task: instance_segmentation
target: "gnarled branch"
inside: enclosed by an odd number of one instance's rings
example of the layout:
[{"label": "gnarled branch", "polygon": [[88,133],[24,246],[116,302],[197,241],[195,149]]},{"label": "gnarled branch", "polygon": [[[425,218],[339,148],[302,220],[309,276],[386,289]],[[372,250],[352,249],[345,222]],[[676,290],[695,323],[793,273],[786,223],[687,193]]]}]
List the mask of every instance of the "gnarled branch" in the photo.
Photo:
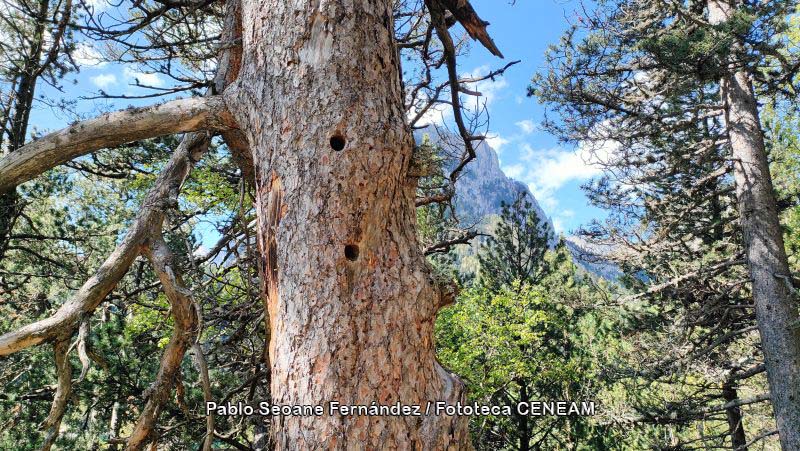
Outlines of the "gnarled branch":
[{"label": "gnarled branch", "polygon": [[0,192],[4,192],[49,170],[72,159],[96,150],[120,145],[137,140],[184,132],[203,130],[220,131],[231,129],[235,124],[230,117],[221,96],[211,96],[175,100],[158,105],[142,108],[132,108],[103,115],[97,118],[77,123],[59,131],[51,133],[18,149],[0,160]]},{"label": "gnarled branch", "polygon": [[156,379],[147,391],[147,402],[126,444],[126,451],[140,450],[149,441],[163,403],[167,400],[180,372],[180,365],[187,350],[192,344],[197,333],[198,319],[192,294],[185,286],[177,272],[173,262],[173,255],[163,238],[159,225],[144,248],[144,253],[150,261],[162,285],[165,294],[170,303],[174,327],[171,337],[163,353]]},{"label": "gnarled branch", "polygon": [[502,58],[503,56],[488,33],[486,29],[489,23],[481,19],[471,5],[469,1],[459,0],[437,0],[438,3],[451,12],[453,16],[464,28],[472,38],[477,40],[494,55]]},{"label": "gnarled branch", "polygon": [[61,423],[71,391],[72,385],[72,368],[70,364],[68,355],[69,351],[69,335],[58,339],[55,343],[53,348],[54,352],[57,380],[57,387],[48,417],[44,421],[41,426],[47,433],[41,448],[42,451],[49,451],[59,435]]},{"label": "gnarled branch", "polygon": [[164,207],[175,202],[180,187],[188,175],[193,165],[208,148],[208,136],[204,133],[193,133],[186,135],[146,196],[140,211],[123,240],[92,276],[83,285],[80,289],[51,316],[0,336],[0,356],[7,355],[56,337],[63,333],[74,330],[85,315],[92,312],[124,276],[139,253],[155,224],[159,224],[163,221]]}]

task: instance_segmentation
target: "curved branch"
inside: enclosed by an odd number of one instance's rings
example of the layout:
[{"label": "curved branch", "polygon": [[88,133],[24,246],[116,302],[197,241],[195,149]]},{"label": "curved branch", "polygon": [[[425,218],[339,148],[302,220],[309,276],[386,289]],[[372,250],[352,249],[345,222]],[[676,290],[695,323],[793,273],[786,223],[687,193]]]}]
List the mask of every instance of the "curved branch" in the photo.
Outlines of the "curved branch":
[{"label": "curved branch", "polygon": [[208,136],[204,133],[194,133],[186,135],[146,196],[140,211],[123,240],[99,268],[68,301],[61,306],[56,313],[49,317],[0,336],[0,356],[11,354],[55,337],[64,332],[74,330],[85,315],[91,313],[124,276],[139,253],[154,226],[162,223],[165,207],[176,202],[178,191],[194,164],[208,148]]},{"label": "curved branch", "polygon": [[151,263],[162,285],[165,294],[170,303],[174,327],[172,335],[163,353],[158,373],[155,380],[147,392],[147,402],[126,444],[126,451],[139,450],[148,442],[156,424],[162,405],[168,398],[179,375],[181,363],[189,346],[193,343],[198,330],[198,317],[192,293],[185,286],[177,272],[173,262],[173,255],[158,229],[145,247],[144,252]]},{"label": "curved branch", "polygon": [[8,190],[58,165],[90,152],[139,140],[177,133],[202,130],[222,131],[234,128],[234,122],[228,113],[221,96],[211,96],[175,100],[158,105],[142,108],[131,108],[103,115],[97,118],[77,123],[59,131],[51,133],[20,148],[0,160],[0,193]]},{"label": "curved branch", "polygon": [[42,423],[41,428],[47,431],[46,436],[41,448],[42,451],[49,451],[59,435],[62,419],[65,412],[71,391],[72,385],[72,368],[70,364],[68,355],[69,351],[69,337],[68,335],[56,341],[54,345],[54,352],[57,377],[57,387],[48,417]]}]

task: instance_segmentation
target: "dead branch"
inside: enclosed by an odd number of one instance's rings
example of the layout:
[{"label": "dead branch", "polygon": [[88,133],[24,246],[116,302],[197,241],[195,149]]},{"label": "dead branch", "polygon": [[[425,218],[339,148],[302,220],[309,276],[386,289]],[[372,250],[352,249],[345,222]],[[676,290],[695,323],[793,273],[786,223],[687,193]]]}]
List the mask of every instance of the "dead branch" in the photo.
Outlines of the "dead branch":
[{"label": "dead branch", "polygon": [[441,5],[452,13],[455,18],[464,28],[473,39],[477,40],[494,55],[503,58],[503,56],[488,33],[486,28],[489,23],[481,19],[477,14],[469,2],[464,0],[437,0]]},{"label": "dead branch", "polygon": [[424,254],[427,256],[436,253],[448,253],[452,247],[459,244],[468,244],[476,237],[480,235],[483,236],[487,235],[473,230],[464,232],[463,234],[457,237],[431,245],[424,250]]},{"label": "dead branch", "polygon": [[[200,376],[200,381],[203,393],[204,403],[206,403],[213,400],[211,391],[210,380],[207,362],[201,346],[199,342],[195,342],[192,346],[192,353],[194,357],[195,365]],[[201,451],[211,451],[211,446],[213,442],[214,436],[215,423],[213,414],[209,413],[206,417],[206,434]],[[199,310],[196,305],[195,308]]]},{"label": "dead branch", "polygon": [[158,105],[144,108],[132,108],[103,115],[97,118],[77,123],[59,131],[51,133],[28,144],[0,159],[0,192],[8,190],[39,175],[47,170],[77,157],[99,149],[117,146],[137,140],[184,132],[202,130],[221,131],[231,129],[233,125],[221,96],[210,96],[175,100]]},{"label": "dead branch", "polygon": [[154,224],[163,222],[164,206],[175,203],[179,189],[189,173],[194,164],[208,148],[208,136],[204,133],[193,133],[186,135],[148,193],[135,220],[123,240],[99,268],[68,301],[61,306],[56,313],[49,317],[0,336],[0,356],[11,354],[53,338],[65,332],[74,330],[83,317],[91,313],[105,298],[122,278],[139,253]]},{"label": "dead branch", "polygon": [[47,433],[41,448],[42,451],[49,451],[57,438],[60,430],[61,423],[70,395],[72,383],[72,369],[68,357],[69,337],[68,335],[59,339],[55,342],[53,347],[57,377],[57,385],[56,390],[49,414],[40,427],[48,432]]},{"label": "dead branch", "polygon": [[171,305],[171,313],[174,323],[173,333],[163,353],[156,379],[146,393],[147,402],[140,415],[133,430],[126,443],[126,451],[141,450],[151,438],[162,405],[166,402],[179,375],[181,363],[187,350],[194,340],[197,333],[198,319],[191,291],[186,288],[173,263],[173,255],[163,238],[159,224],[145,246],[144,253],[151,263],[162,285],[165,294]]},{"label": "dead branch", "polygon": [[77,382],[82,382],[87,374],[90,367],[91,361],[88,350],[88,345],[90,329],[90,318],[86,317],[80,324],[78,337],[76,343],[78,354],[82,367],[80,375],[77,380]]}]

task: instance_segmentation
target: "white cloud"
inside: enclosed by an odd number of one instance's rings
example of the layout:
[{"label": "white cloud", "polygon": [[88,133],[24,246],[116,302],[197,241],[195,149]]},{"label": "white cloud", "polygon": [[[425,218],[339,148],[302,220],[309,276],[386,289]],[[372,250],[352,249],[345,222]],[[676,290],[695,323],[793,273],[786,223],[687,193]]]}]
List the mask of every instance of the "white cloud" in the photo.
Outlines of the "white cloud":
[{"label": "white cloud", "polygon": [[529,119],[519,121],[514,124],[525,134],[530,134],[536,131],[537,127],[536,123]]},{"label": "white cloud", "polygon": [[92,83],[98,87],[104,89],[108,87],[117,83],[117,79],[115,75],[110,73],[108,74],[102,74],[92,77],[91,78]]},{"label": "white cloud", "polygon": [[163,86],[164,84],[160,77],[155,73],[149,73],[139,72],[134,70],[129,67],[125,67],[123,74],[130,82],[146,86],[159,87]]},{"label": "white cloud", "polygon": [[73,53],[73,58],[78,65],[83,66],[92,66],[100,68],[106,65],[107,63],[103,58],[102,54],[88,43],[86,42],[80,42],[76,47]]},{"label": "white cloud", "polygon": [[541,204],[552,211],[557,207],[558,202],[555,196],[556,192],[565,185],[572,182],[584,182],[602,173],[601,163],[609,160],[618,147],[617,143],[609,141],[602,142],[582,143],[577,150],[565,150],[560,148],[540,149],[534,149],[528,144],[523,144],[521,159],[525,164],[524,170],[514,169],[518,172],[519,178],[527,184],[534,195]]},{"label": "white cloud", "polygon": [[[443,126],[447,119],[449,119],[452,115],[452,108],[447,104],[435,104],[426,111],[414,125],[417,126],[426,126],[430,125]],[[407,117],[409,121],[413,120],[416,117],[420,110],[412,108],[408,111]]]},{"label": "white cloud", "polygon": [[593,164],[592,158],[581,149],[574,151],[564,151],[560,149],[548,149],[533,152],[531,160],[535,167],[531,183],[535,183],[538,190],[553,191],[557,190],[568,182],[586,180],[600,173],[600,168]]},{"label": "white cloud", "polygon": [[552,217],[554,218],[551,218],[551,222],[556,233],[557,234],[561,234],[565,232],[563,223],[560,218],[556,217]]},{"label": "white cloud", "polygon": [[[501,76],[496,77],[472,83],[464,83],[465,87],[472,91],[480,92],[482,96],[465,96],[464,103],[465,107],[473,111],[477,111],[486,106],[487,107],[497,99],[500,92],[508,86],[508,82]],[[461,79],[471,79],[484,77],[489,74],[491,70],[489,65],[483,65],[466,74],[462,75]]]},{"label": "white cloud", "polygon": [[92,8],[95,13],[108,9],[111,5],[108,0],[85,0],[86,5]]},{"label": "white cloud", "polygon": [[492,136],[487,136],[485,140],[488,145],[497,152],[499,153],[504,145],[509,143],[509,140],[502,137],[498,135]]},{"label": "white cloud", "polygon": [[513,164],[515,165],[505,166],[501,168],[505,175],[511,178],[516,179],[520,178],[523,174],[525,170],[525,166],[521,164]]}]

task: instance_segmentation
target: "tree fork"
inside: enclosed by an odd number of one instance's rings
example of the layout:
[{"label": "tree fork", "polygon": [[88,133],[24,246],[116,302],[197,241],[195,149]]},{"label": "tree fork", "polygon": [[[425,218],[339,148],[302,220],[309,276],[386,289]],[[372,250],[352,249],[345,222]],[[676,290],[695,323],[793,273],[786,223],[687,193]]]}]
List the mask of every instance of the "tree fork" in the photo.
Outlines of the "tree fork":
[{"label": "tree fork", "polygon": [[191,291],[186,288],[174,264],[173,255],[163,238],[160,223],[154,229],[144,248],[144,252],[154,269],[170,304],[170,313],[173,319],[174,327],[171,337],[162,355],[158,372],[154,382],[146,392],[147,401],[126,443],[125,451],[139,451],[151,440],[162,405],[167,401],[180,373],[180,366],[186,352],[196,339],[199,325],[196,307]]},{"label": "tree fork", "polygon": [[[737,69],[723,76],[720,89],[725,108],[725,118],[734,164],[734,173],[746,258],[749,267],[756,317],[760,334],[773,407],[782,448],[787,451],[800,449],[800,318],[796,301],[792,296],[790,283],[785,279],[790,274],[767,157],[757,104],[749,74],[744,69]],[[709,20],[712,24],[722,24],[730,18],[734,10],[733,3],[721,0],[708,0]],[[730,67],[740,67],[731,63]]]}]

